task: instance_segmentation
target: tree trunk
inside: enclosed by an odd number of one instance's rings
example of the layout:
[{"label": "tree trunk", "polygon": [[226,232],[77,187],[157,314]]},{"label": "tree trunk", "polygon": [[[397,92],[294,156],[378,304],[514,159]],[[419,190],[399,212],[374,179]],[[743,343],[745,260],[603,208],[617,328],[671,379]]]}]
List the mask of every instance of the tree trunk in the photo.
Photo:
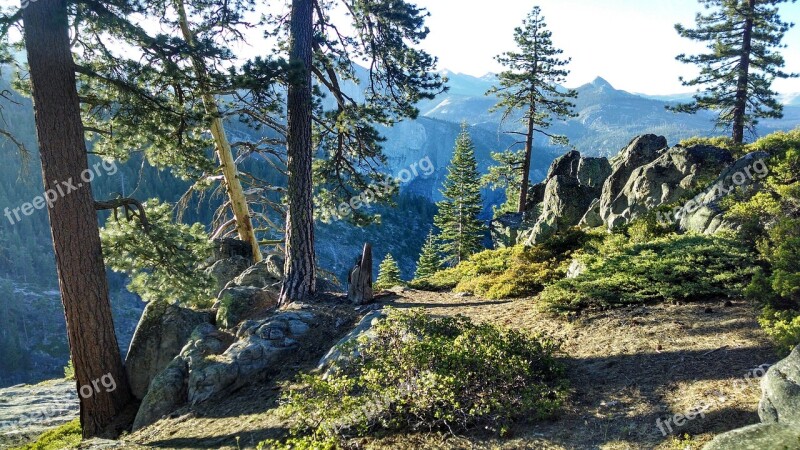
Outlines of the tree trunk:
[{"label": "tree trunk", "polygon": [[523,164],[523,168],[521,188],[519,196],[519,201],[518,212],[523,214],[526,210],[527,198],[529,182],[529,175],[531,162],[533,141],[535,105],[531,103],[530,116],[528,119],[526,139],[525,154]]},{"label": "tree trunk", "polygon": [[61,295],[64,306],[70,349],[80,396],[80,418],[84,437],[96,436],[132,399],[115,334],[91,185],[80,177],[89,168],[68,31],[67,5],[65,0],[40,0],[30,3],[23,13],[25,39],[30,69],[37,136],[40,148],[45,191],[65,193],[55,201],[49,213]]},{"label": "tree trunk", "polygon": [[366,304],[372,301],[374,293],[372,279],[373,274],[372,271],[373,262],[371,244],[365,243],[361,256],[348,276],[348,298],[353,304],[360,305]]},{"label": "tree trunk", "polygon": [[312,177],[312,81],[311,77],[313,26],[313,7],[312,0],[292,0],[290,35],[290,64],[289,85],[287,98],[288,108],[288,208],[286,222],[286,247],[285,280],[281,295],[281,305],[297,300],[301,300],[315,291],[316,266],[314,247],[313,192]]},{"label": "tree trunk", "polygon": [[734,108],[733,113],[733,133],[732,137],[735,143],[743,144],[744,138],[744,130],[748,93],[749,75],[752,41],[752,33],[754,25],[754,19],[756,0],[748,0],[747,12],[747,16],[745,20],[745,26],[742,37],[742,51],[738,71],[738,77]]},{"label": "tree trunk", "polygon": [[[237,232],[241,240],[250,244],[253,251],[254,262],[258,262],[263,259],[253,225],[250,212],[240,179],[231,148],[217,102],[208,85],[208,71],[202,59],[192,53],[191,58],[196,75],[200,81],[199,85],[205,108],[211,122],[210,127],[212,136],[215,142],[219,163],[221,167],[227,192],[236,222]],[[188,45],[194,50],[195,44],[195,38],[189,24],[183,0],[177,0],[176,2],[182,34]]]}]

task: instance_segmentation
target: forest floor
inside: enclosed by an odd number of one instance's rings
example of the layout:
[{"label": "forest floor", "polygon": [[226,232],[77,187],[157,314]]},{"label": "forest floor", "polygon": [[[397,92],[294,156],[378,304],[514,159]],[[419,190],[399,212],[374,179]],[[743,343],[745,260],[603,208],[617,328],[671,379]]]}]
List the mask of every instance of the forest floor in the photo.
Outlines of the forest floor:
[{"label": "forest floor", "polygon": [[[468,448],[539,449],[673,449],[698,448],[718,433],[758,422],[757,405],[760,395],[758,381],[746,378],[751,369],[778,361],[775,350],[757,324],[755,308],[743,301],[640,306],[607,311],[587,312],[575,317],[555,316],[539,311],[534,299],[491,301],[445,293],[435,293],[410,290],[380,302],[398,308],[422,307],[435,315],[464,315],[473,319],[543,334],[561,342],[560,358],[566,366],[572,389],[570,398],[558,416],[545,422],[520,423],[503,439],[480,432],[464,436],[435,433],[391,435],[353,440],[354,447],[368,449]],[[178,411],[171,417],[123,438],[127,443],[162,448],[251,448],[264,439],[282,437],[290,424],[276,413],[277,401],[298,371],[313,369],[321,356],[347,329],[335,330],[329,323],[283,369],[280,375],[264,383],[254,383],[225,398]],[[701,408],[703,413],[692,420],[673,419],[667,426],[662,419]],[[352,315],[352,307],[339,303],[331,312],[332,317],[346,307]],[[666,435],[658,428],[659,417]]]}]

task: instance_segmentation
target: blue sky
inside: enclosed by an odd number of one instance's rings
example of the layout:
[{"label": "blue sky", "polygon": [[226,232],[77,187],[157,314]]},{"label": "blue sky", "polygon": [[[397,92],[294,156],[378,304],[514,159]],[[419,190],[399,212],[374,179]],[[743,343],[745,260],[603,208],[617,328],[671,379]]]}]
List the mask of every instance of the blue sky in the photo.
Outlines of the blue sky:
[{"label": "blue sky", "polygon": [[[703,9],[696,0],[544,0],[530,1],[508,0],[416,0],[417,4],[428,9],[432,15],[428,22],[431,32],[423,47],[440,59],[440,68],[478,76],[502,70],[493,59],[496,54],[514,48],[513,31],[535,4],[541,7],[553,36],[554,44],[572,58],[571,75],[566,85],[574,87],[602,76],[619,89],[648,94],[668,94],[692,91],[678,82],[679,75],[689,77],[696,73],[692,67],[675,61],[678,53],[703,51],[703,46],[679,37],[673,28],[675,23],[693,26],[695,14]],[[789,71],[800,72],[800,25],[789,32],[783,42],[790,46],[782,51]],[[800,3],[781,5],[782,19],[800,24]],[[800,93],[800,79],[776,81],[774,87],[781,93]]]}]

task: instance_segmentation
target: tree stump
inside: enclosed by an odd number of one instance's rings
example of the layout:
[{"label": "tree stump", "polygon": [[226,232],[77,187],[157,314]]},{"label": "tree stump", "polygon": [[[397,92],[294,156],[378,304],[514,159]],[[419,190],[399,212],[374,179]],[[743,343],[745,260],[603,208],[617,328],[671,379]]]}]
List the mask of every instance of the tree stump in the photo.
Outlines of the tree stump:
[{"label": "tree stump", "polygon": [[348,298],[353,304],[362,305],[371,302],[373,299],[372,274],[372,251],[370,243],[365,243],[362,254],[357,260],[354,267],[350,272],[348,276]]}]

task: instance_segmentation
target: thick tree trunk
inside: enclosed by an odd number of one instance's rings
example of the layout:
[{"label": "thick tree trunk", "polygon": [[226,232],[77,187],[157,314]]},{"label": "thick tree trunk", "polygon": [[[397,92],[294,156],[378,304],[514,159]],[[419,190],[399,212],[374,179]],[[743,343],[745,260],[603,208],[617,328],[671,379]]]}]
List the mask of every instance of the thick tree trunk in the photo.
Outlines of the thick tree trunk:
[{"label": "thick tree trunk", "polygon": [[752,38],[756,0],[748,0],[747,15],[744,29],[742,37],[742,52],[739,64],[737,86],[733,116],[733,132],[732,137],[735,143],[743,143],[746,111],[748,94],[749,74],[751,56]]},{"label": "thick tree trunk", "polygon": [[529,177],[532,153],[534,127],[535,125],[534,121],[535,107],[532,103],[530,110],[530,116],[528,120],[526,138],[525,154],[522,171],[522,180],[519,198],[518,212],[523,214],[526,210],[528,187],[530,182]]},{"label": "thick tree trunk", "polygon": [[[208,71],[203,61],[194,54],[191,58],[197,76],[201,81],[200,85],[201,93],[206,111],[210,118],[210,129],[216,145],[217,154],[223,175],[226,189],[236,221],[237,232],[241,240],[250,244],[252,248],[254,261],[258,262],[263,259],[253,225],[249,208],[238,173],[231,147],[217,103],[208,85]],[[182,35],[190,47],[195,47],[195,39],[194,34],[190,27],[183,0],[176,1]]]},{"label": "thick tree trunk", "polygon": [[23,13],[25,38],[32,85],[36,127],[40,149],[45,190],[62,193],[49,210],[62,301],[64,306],[69,342],[80,398],[80,416],[84,437],[96,436],[129,402],[131,397],[115,334],[91,185],[80,177],[89,168],[68,31],[67,5],[65,0],[40,0],[30,3]]},{"label": "thick tree trunk", "polygon": [[288,107],[288,209],[286,221],[286,249],[285,280],[281,295],[281,305],[297,300],[301,300],[315,291],[316,266],[314,247],[313,192],[312,177],[312,81],[311,76],[313,28],[313,7],[312,0],[292,0],[292,7],[290,33],[290,57],[291,73],[287,99]]}]

